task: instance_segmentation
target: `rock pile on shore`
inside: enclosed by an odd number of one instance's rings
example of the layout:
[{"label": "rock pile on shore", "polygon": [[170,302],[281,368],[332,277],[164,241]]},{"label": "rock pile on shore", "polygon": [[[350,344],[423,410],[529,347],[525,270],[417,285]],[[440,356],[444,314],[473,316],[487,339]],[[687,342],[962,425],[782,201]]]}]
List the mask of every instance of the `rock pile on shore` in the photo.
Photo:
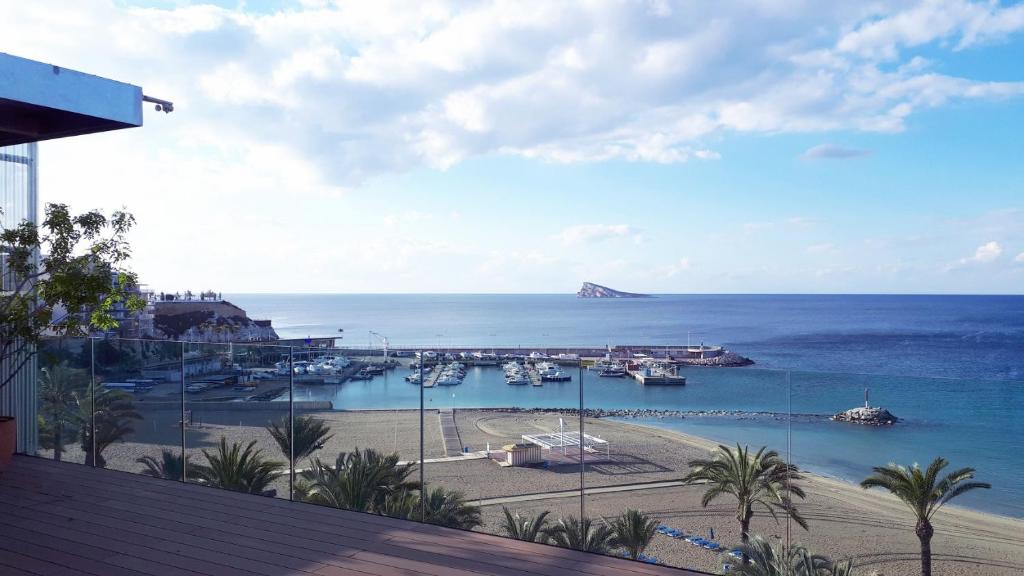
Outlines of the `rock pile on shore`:
[{"label": "rock pile on shore", "polygon": [[[595,408],[583,410],[583,416],[590,418],[627,418],[632,419],[655,418],[719,417],[730,417],[739,419],[762,418],[769,418],[779,420],[797,418],[804,420],[824,420],[829,415],[811,414],[790,414],[765,411],[721,410],[691,410],[639,409],[611,409]],[[483,410],[490,412],[513,413],[525,412],[540,413],[555,413],[575,417],[579,416],[579,410],[572,408],[492,408]]]},{"label": "rock pile on shore", "polygon": [[870,407],[866,406],[851,409],[835,414],[832,418],[832,420],[859,424],[879,426],[884,425],[891,425],[897,422],[898,418],[885,409],[878,407]]},{"label": "rock pile on shore", "polygon": [[754,361],[749,358],[742,356],[732,352],[727,352],[718,356],[707,358],[694,358],[676,359],[675,362],[680,365],[691,366],[714,367],[733,367],[753,365]]}]

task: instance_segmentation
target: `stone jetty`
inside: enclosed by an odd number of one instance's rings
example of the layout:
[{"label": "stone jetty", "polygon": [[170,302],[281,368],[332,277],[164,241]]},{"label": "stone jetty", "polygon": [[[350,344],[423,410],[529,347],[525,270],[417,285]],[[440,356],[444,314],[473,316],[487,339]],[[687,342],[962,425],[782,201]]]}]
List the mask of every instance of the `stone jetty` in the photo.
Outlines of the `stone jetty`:
[{"label": "stone jetty", "polygon": [[[826,414],[810,414],[798,413],[792,414],[767,411],[721,410],[679,410],[626,408],[617,409],[589,408],[583,410],[583,416],[590,418],[622,418],[633,419],[666,418],[721,417],[739,419],[770,419],[779,420],[798,419],[802,421],[825,421],[831,417]],[[508,408],[489,408],[484,410],[489,412],[506,413],[554,413],[570,416],[578,416],[580,411],[576,408],[528,408],[510,407]]]},{"label": "stone jetty", "polygon": [[832,416],[832,420],[836,421],[867,425],[881,426],[895,424],[899,419],[884,408],[865,406],[850,409],[836,414]]}]

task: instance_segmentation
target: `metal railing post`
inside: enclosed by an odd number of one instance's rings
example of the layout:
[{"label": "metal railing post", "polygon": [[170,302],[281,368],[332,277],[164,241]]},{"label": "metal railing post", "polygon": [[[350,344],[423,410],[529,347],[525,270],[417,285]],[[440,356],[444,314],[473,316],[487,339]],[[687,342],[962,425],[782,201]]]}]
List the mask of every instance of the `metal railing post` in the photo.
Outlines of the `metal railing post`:
[{"label": "metal railing post", "polygon": [[[580,508],[580,515],[581,521],[585,516],[585,458],[584,445],[585,441],[584,428],[584,385],[582,361],[578,361],[579,389],[579,414],[580,436],[579,452],[580,458],[580,489],[581,493]],[[585,538],[585,534],[581,535]]]},{"label": "metal railing post", "polygon": [[424,428],[425,424],[424,413],[424,379],[423,354],[422,349],[419,354],[419,411],[420,459],[420,492],[420,521],[425,522],[425,492],[426,488],[425,484],[424,457]]},{"label": "metal railing post", "polygon": [[95,418],[96,410],[96,381],[95,358],[95,338],[90,338],[90,377],[91,381],[90,390],[90,432],[91,450],[92,466],[96,467],[97,460],[96,447],[96,422]]},{"label": "metal railing post", "polygon": [[[792,407],[791,384],[790,372],[786,370],[787,402],[787,464],[792,466]],[[791,527],[792,515],[788,510],[786,513],[786,547],[791,546]],[[786,481],[786,498],[791,500],[792,495],[791,490],[791,480],[789,467],[787,466]]]},{"label": "metal railing post", "polygon": [[294,361],[293,357],[294,353],[294,347],[289,347],[289,500],[294,502],[295,464],[294,425],[295,420],[294,415]]},{"label": "metal railing post", "polygon": [[185,390],[186,375],[185,370],[185,358],[186,344],[183,340],[180,344],[180,355],[179,359],[180,381],[181,422],[181,443],[182,473],[181,482],[187,482],[188,472],[187,455],[186,451],[187,447],[186,395]]}]

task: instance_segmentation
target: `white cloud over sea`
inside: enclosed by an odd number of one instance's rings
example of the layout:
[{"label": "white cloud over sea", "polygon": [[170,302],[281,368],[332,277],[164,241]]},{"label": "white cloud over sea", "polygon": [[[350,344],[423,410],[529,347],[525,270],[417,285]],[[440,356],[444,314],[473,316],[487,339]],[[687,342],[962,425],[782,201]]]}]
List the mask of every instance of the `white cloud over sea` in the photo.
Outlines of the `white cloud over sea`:
[{"label": "white cloud over sea", "polygon": [[[180,142],[198,129],[211,130],[224,145],[256,143],[278,145],[317,167],[330,185],[351,186],[377,174],[423,166],[446,168],[474,155],[505,154],[556,162],[624,161],[670,163],[720,158],[713,145],[721,134],[836,131],[899,132],[913,113],[957,100],[1013,97],[1024,93],[1024,83],[981,81],[942,73],[918,57],[899,64],[903,49],[938,40],[957,50],[1000,40],[1024,27],[1024,7],[961,1],[843,3],[746,1],[733,3],[631,2],[306,2],[277,12],[262,13],[197,4],[145,9],[110,0],[9,2],[0,26],[0,49],[141,84],[149,92],[177,101],[173,136]],[[811,157],[850,157],[839,148],[821,148]],[[251,163],[243,154],[232,162]]]},{"label": "white cloud over sea", "polygon": [[[965,66],[947,66],[944,57],[1001,46],[1024,32],[1024,4],[962,0],[835,2],[765,0],[705,4],[654,0],[345,2],[314,0],[275,3],[102,0],[1,1],[0,50],[141,85],[147,94],[175,101],[176,112],[164,116],[147,107],[145,128],[41,145],[43,200],[68,200],[79,208],[127,206],[140,220],[133,241],[143,279],[161,288],[181,289],[198,276],[207,287],[370,291],[549,290],[588,276],[594,266],[653,284],[636,291],[688,289],[804,289],[798,278],[835,277],[835,284],[811,286],[846,291],[858,237],[837,238],[835,214],[811,202],[842,200],[822,179],[820,190],[791,188],[802,199],[783,208],[757,201],[774,175],[729,146],[738,141],[757,147],[781,135],[801,139],[785,158],[810,158],[798,170],[870,169],[888,159],[879,140],[911,136],[924,112],[1020,101],[1024,83],[1012,75],[986,76]],[[538,205],[521,206],[515,192],[494,199],[486,175],[438,186],[397,207],[365,191],[386,178],[418,193],[422,180],[401,177],[464,169],[476,160],[503,179],[523,166],[587,171],[597,164],[622,167],[621,194],[600,196],[595,176],[561,187],[539,177],[521,185],[544,197]],[[955,247],[950,240],[933,254],[900,240],[894,228],[870,231],[891,239],[894,253],[872,253],[871,269],[943,271],[948,266],[981,270],[984,263],[1009,264],[1010,257],[964,249],[993,242],[1015,252],[1020,243],[1003,220],[1020,216],[996,214]],[[737,200],[727,179],[686,182],[664,189],[630,171],[650,168],[764,174]],[[476,205],[478,194],[488,197],[486,215]],[[708,217],[721,202],[729,217]],[[880,151],[868,161],[828,162],[865,156]]]}]

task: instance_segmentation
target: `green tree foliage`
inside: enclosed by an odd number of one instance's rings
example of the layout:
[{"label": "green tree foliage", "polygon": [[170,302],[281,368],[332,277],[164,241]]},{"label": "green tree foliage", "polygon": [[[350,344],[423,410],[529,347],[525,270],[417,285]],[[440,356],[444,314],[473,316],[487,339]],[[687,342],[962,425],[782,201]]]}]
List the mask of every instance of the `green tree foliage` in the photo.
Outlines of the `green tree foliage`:
[{"label": "green tree foliage", "polygon": [[68,441],[74,442],[79,436],[79,432],[83,423],[78,400],[89,385],[89,376],[85,370],[69,368],[66,363],[40,368],[39,389],[39,404],[38,409],[40,442],[43,448],[53,450],[55,460],[61,460]]},{"label": "green tree foliage", "polygon": [[931,553],[931,540],[934,534],[934,529],[931,522],[934,515],[944,504],[965,493],[977,489],[990,489],[991,484],[973,481],[975,472],[974,468],[963,468],[955,470],[940,478],[940,474],[950,464],[944,458],[938,457],[924,471],[916,463],[910,468],[893,464],[873,468],[874,474],[861,482],[861,486],[866,489],[876,487],[884,489],[895,495],[911,509],[915,518],[915,533],[920,540],[922,576],[932,576]]},{"label": "green tree foliage", "polygon": [[736,501],[736,517],[740,524],[742,542],[748,542],[750,523],[756,507],[769,512],[778,522],[776,511],[781,511],[806,530],[808,524],[799,514],[791,499],[791,494],[803,499],[806,493],[795,483],[802,479],[797,466],[786,463],[776,452],[762,447],[752,455],[749,448],[737,445],[735,450],[719,445],[712,458],[692,460],[689,464],[692,470],[683,480],[687,484],[704,484],[707,488],[702,498],[702,506],[706,507],[720,496],[732,496]]},{"label": "green tree foliage", "polygon": [[[295,440],[294,457],[296,463],[310,456],[316,451],[322,449],[333,436],[330,432],[330,427],[324,420],[311,416],[297,416],[294,421],[294,436]],[[286,459],[291,458],[291,440],[289,432],[289,419],[286,415],[280,422],[273,422],[267,429],[278,445]]]},{"label": "green tree foliage", "polygon": [[[11,363],[14,368],[9,376],[0,381],[0,388],[5,387],[32,358],[34,348],[46,333],[70,336],[84,336],[90,328],[104,330],[116,328],[117,322],[112,313],[119,304],[134,312],[141,309],[145,303],[132,293],[138,279],[126,266],[131,251],[126,236],[135,223],[133,216],[125,211],[114,212],[109,219],[97,210],[73,215],[66,204],[46,204],[44,221],[39,225],[26,221],[14,227],[0,229],[0,247],[5,255],[6,268],[3,272],[4,289],[0,293],[0,360]],[[83,313],[88,319],[83,323],[80,317]]]},{"label": "green tree foliage", "polygon": [[739,547],[742,559],[728,557],[726,561],[728,568],[727,573],[743,576],[852,576],[852,564],[850,560],[835,562],[824,555],[817,555],[800,545],[789,546],[772,544],[759,535],[755,535]]},{"label": "green tree foliage", "polygon": [[518,511],[514,514],[503,505],[502,509],[504,517],[502,521],[501,530],[508,537],[519,540],[531,542],[546,542],[548,538],[547,531],[549,511],[544,511],[536,515],[521,516]]},{"label": "green tree foliage", "polygon": [[281,462],[268,460],[263,457],[262,450],[255,448],[256,440],[249,442],[244,448],[238,443],[227,444],[226,439],[222,437],[215,453],[202,450],[208,465],[194,466],[194,477],[206,484],[223,489],[253,494],[270,495],[269,485],[282,473],[285,465]]},{"label": "green tree foliage", "polygon": [[339,508],[366,512],[381,513],[385,508],[385,503],[389,497],[419,488],[419,483],[409,480],[414,470],[413,464],[399,464],[399,454],[385,455],[372,449],[361,450],[357,449],[350,453],[340,453],[332,465],[315,458],[310,469],[302,472],[296,485],[296,492],[302,499],[314,503]]},{"label": "green tree foliage", "polygon": [[598,524],[590,517],[577,518],[571,515],[559,519],[557,523],[548,528],[546,532],[550,542],[558,546],[589,552],[608,554],[612,552],[615,547],[613,528],[604,524]]},{"label": "green tree foliage", "polygon": [[153,477],[171,480],[182,480],[185,473],[185,468],[188,463],[188,458],[167,449],[162,449],[160,460],[148,455],[136,459],[136,463],[143,464],[144,468],[141,474]]},{"label": "green tree foliage", "polygon": [[480,508],[467,502],[463,493],[455,490],[449,490],[442,487],[436,487],[427,491],[422,503],[424,511],[423,521],[427,523],[454,528],[469,530],[481,525],[482,521]]},{"label": "green tree foliage", "polygon": [[629,558],[636,559],[643,553],[652,540],[659,522],[637,510],[629,509],[613,520],[611,525],[614,536],[614,544],[624,549]]},{"label": "green tree foliage", "polygon": [[97,383],[78,394],[77,403],[79,407],[80,437],[80,444],[85,457],[85,464],[104,468],[106,464],[104,453],[107,448],[116,442],[123,441],[124,437],[134,432],[134,422],[143,418],[135,409],[132,395],[122,390],[108,389]]}]

